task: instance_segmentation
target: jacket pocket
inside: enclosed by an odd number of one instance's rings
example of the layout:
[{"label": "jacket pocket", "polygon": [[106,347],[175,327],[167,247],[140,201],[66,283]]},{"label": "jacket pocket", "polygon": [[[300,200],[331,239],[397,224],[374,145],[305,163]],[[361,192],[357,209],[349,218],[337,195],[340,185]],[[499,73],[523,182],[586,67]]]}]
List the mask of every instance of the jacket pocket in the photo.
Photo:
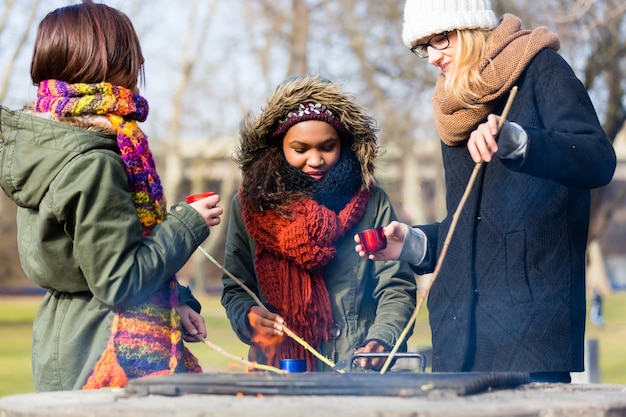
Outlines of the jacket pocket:
[{"label": "jacket pocket", "polygon": [[507,278],[511,297],[515,305],[516,304],[528,303],[532,301],[532,295],[528,280],[526,265],[526,252],[525,231],[520,231],[507,234],[506,239],[506,258]]}]

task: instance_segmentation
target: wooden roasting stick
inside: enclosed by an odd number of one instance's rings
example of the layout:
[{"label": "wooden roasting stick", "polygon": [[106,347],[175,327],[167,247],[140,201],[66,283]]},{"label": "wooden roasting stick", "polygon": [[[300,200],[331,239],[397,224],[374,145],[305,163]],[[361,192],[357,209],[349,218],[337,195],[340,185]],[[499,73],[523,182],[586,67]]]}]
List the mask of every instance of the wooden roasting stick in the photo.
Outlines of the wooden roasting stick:
[{"label": "wooden roasting stick", "polygon": [[[253,291],[248,288],[243,282],[228,271],[213,257],[203,248],[201,246],[197,248],[216,266],[232,279],[252,297],[256,304],[267,311],[269,311],[266,307]],[[283,330],[286,334],[327,365],[339,372],[343,373],[343,370],[337,369],[335,367],[335,363],[318,352],[307,342],[296,334],[283,323]]]},{"label": "wooden roasting stick", "polygon": [[253,368],[256,369],[270,371],[276,373],[283,374],[287,373],[287,371],[271,366],[249,361],[235,355],[229,353],[219,346],[207,340],[203,337],[199,335],[194,336],[198,341],[202,342],[214,350],[226,357],[230,359],[243,364],[249,369]]},{"label": "wooden roasting stick", "polygon": [[[414,325],[418,314],[432,286],[438,275],[452,237],[459,219],[460,215],[482,165],[484,161],[479,161],[475,166],[472,173],[463,195],[456,210],[453,215],[451,224],[449,229],[431,279],[427,282],[414,311],[403,331],[398,339],[380,371],[381,375],[385,373],[389,367],[393,357],[406,337],[410,328]],[[517,92],[517,86],[513,86],[511,90],[498,124],[498,133],[504,124],[509,111]]]}]

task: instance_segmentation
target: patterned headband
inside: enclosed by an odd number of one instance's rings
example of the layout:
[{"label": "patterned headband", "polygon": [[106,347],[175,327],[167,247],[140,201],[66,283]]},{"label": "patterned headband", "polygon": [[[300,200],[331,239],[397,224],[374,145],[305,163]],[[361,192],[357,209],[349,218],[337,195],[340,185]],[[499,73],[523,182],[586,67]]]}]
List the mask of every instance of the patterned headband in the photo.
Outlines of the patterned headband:
[{"label": "patterned headband", "polygon": [[285,134],[294,125],[303,121],[314,120],[324,121],[334,127],[342,137],[350,137],[351,134],[346,127],[332,111],[323,104],[316,102],[311,102],[309,103],[301,104],[296,108],[288,112],[285,118],[281,121],[276,129],[272,134],[272,138],[275,139],[280,137]]}]

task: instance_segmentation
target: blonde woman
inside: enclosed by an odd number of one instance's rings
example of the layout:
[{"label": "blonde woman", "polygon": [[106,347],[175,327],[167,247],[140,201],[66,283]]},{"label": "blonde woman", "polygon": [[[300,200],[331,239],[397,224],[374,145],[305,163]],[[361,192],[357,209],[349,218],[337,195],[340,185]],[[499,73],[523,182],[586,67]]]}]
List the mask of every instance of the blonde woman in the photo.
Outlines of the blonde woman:
[{"label": "blonde woman", "polygon": [[[413,54],[440,70],[432,101],[436,125],[440,136],[446,183],[447,216],[439,223],[412,227],[395,222],[384,228],[390,245],[370,259],[407,259],[418,274],[433,272],[453,217],[476,162],[485,162],[463,210],[440,271],[427,299],[433,338],[433,371],[528,371],[534,381],[570,382],[570,372],[582,371],[585,318],[585,255],[589,218],[590,190],[610,182],[616,165],[615,154],[583,86],[557,52],[560,40],[545,27],[525,31],[519,18],[507,13],[498,20],[489,0],[407,0],[404,13],[403,41]],[[503,128],[498,134],[500,115],[513,85],[519,89]],[[359,245],[355,249],[365,257]]]}]

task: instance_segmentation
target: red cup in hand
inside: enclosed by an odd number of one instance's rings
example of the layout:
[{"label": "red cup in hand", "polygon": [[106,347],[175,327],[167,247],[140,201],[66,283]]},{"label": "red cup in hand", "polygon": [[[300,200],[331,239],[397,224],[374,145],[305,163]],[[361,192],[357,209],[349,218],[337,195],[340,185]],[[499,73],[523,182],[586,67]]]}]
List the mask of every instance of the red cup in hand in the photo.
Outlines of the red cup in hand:
[{"label": "red cup in hand", "polygon": [[191,203],[210,196],[216,194],[213,192],[205,192],[203,193],[194,194],[186,196],[186,201],[187,203]]},{"label": "red cup in hand", "polygon": [[379,228],[365,230],[365,231],[358,233],[363,250],[367,253],[373,253],[385,249],[387,244],[386,236],[384,234],[384,227],[377,227]]}]

